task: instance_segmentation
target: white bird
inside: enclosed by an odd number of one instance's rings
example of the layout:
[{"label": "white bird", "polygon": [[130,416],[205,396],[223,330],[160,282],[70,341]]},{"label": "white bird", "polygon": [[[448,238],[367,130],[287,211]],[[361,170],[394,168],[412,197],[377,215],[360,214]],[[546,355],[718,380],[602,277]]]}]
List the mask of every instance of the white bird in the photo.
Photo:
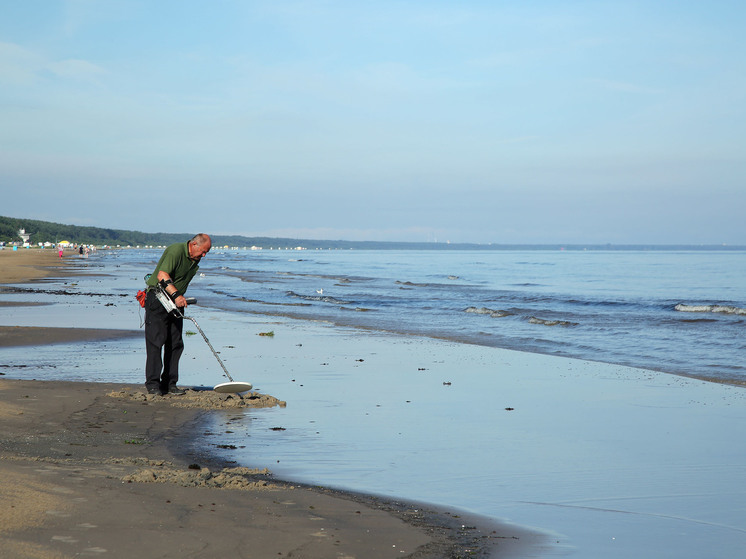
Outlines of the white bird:
[{"label": "white bird", "polygon": [[316,291],[319,294],[323,294],[323,288]]}]

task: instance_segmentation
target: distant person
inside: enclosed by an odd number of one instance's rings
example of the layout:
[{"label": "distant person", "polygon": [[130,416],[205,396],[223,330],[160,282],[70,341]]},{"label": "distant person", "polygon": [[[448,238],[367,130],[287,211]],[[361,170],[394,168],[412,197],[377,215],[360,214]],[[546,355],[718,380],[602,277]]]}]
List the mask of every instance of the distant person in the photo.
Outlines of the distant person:
[{"label": "distant person", "polygon": [[169,394],[180,395],[186,392],[177,386],[179,376],[178,370],[179,360],[184,348],[182,335],[183,319],[169,314],[156,297],[155,287],[161,281],[176,306],[183,310],[188,305],[184,296],[190,282],[199,268],[199,261],[211,250],[211,240],[209,236],[201,233],[184,243],[175,243],[166,248],[157,264],[153,273],[146,282],[148,286],[145,307],[146,375],[145,387],[150,394]]}]

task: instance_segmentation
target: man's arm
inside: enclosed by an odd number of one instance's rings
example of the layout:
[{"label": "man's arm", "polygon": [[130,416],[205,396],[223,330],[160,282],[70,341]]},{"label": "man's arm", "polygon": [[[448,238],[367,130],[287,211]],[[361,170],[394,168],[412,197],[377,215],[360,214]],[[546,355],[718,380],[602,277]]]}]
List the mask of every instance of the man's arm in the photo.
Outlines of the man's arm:
[{"label": "man's arm", "polygon": [[[183,294],[180,294],[175,298],[172,296],[179,291],[173,283],[169,283],[166,287],[166,291],[168,295],[172,298],[177,307],[187,307],[187,302]],[[160,270],[157,275],[158,282],[165,281],[172,281],[171,277],[166,271]]]}]

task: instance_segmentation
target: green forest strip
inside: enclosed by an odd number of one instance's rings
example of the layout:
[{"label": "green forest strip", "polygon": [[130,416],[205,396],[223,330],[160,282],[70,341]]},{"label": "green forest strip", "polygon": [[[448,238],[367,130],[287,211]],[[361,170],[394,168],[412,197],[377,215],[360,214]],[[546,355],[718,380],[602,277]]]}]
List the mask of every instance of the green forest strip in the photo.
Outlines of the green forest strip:
[{"label": "green forest strip", "polygon": [[[710,245],[626,245],[596,244],[592,245],[534,244],[502,244],[496,243],[484,244],[429,242],[390,242],[300,239],[295,238],[251,237],[236,235],[222,235],[204,231],[212,236],[213,247],[236,247],[240,248],[259,247],[266,249],[292,249],[300,247],[311,250],[320,249],[395,250],[716,250],[739,251],[746,250],[746,246]],[[46,243],[56,244],[63,241],[78,245],[94,245],[100,247],[159,247],[187,240],[200,231],[180,233],[151,233],[135,231],[64,224],[30,219],[0,216],[0,242],[9,245],[22,243],[19,232],[22,228],[29,237],[29,245],[34,246]]]}]

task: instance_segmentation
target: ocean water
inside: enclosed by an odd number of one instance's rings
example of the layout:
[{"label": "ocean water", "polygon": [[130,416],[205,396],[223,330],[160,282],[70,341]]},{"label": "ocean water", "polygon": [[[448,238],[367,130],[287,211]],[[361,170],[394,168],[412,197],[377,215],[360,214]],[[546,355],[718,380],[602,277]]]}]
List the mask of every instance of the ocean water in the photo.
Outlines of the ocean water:
[{"label": "ocean water", "polygon": [[[288,401],[287,408],[211,414],[194,447],[243,465],[267,467],[282,478],[424,502],[526,526],[547,534],[546,547],[528,550],[526,557],[623,558],[632,557],[737,558],[746,547],[746,449],[746,392],[738,384],[744,381],[744,252],[419,251],[256,251],[215,249],[205,258],[189,292],[199,303],[188,312],[197,319],[236,380],[252,381],[259,389]],[[41,311],[44,307],[5,307],[6,319],[14,324],[39,324],[40,311],[50,325],[79,325],[135,329],[141,320],[133,296],[160,256],[160,250],[123,250],[95,256],[78,264],[93,275],[48,287],[48,291],[3,295],[52,304],[64,298],[65,313]],[[59,378],[61,362],[70,380],[142,382],[144,354],[141,339],[92,345],[40,347],[32,356],[22,350],[4,350],[7,375],[22,378]],[[223,380],[214,357],[186,322],[187,348],[182,363],[182,384],[215,384]]]},{"label": "ocean water", "polygon": [[204,261],[209,273],[200,286],[200,304],[232,311],[329,321],[333,324],[401,334],[414,334],[466,343],[605,362],[724,381],[746,381],[746,364],[741,357],[744,347],[743,329],[746,322],[746,255],[742,252],[488,251],[217,251]]}]

